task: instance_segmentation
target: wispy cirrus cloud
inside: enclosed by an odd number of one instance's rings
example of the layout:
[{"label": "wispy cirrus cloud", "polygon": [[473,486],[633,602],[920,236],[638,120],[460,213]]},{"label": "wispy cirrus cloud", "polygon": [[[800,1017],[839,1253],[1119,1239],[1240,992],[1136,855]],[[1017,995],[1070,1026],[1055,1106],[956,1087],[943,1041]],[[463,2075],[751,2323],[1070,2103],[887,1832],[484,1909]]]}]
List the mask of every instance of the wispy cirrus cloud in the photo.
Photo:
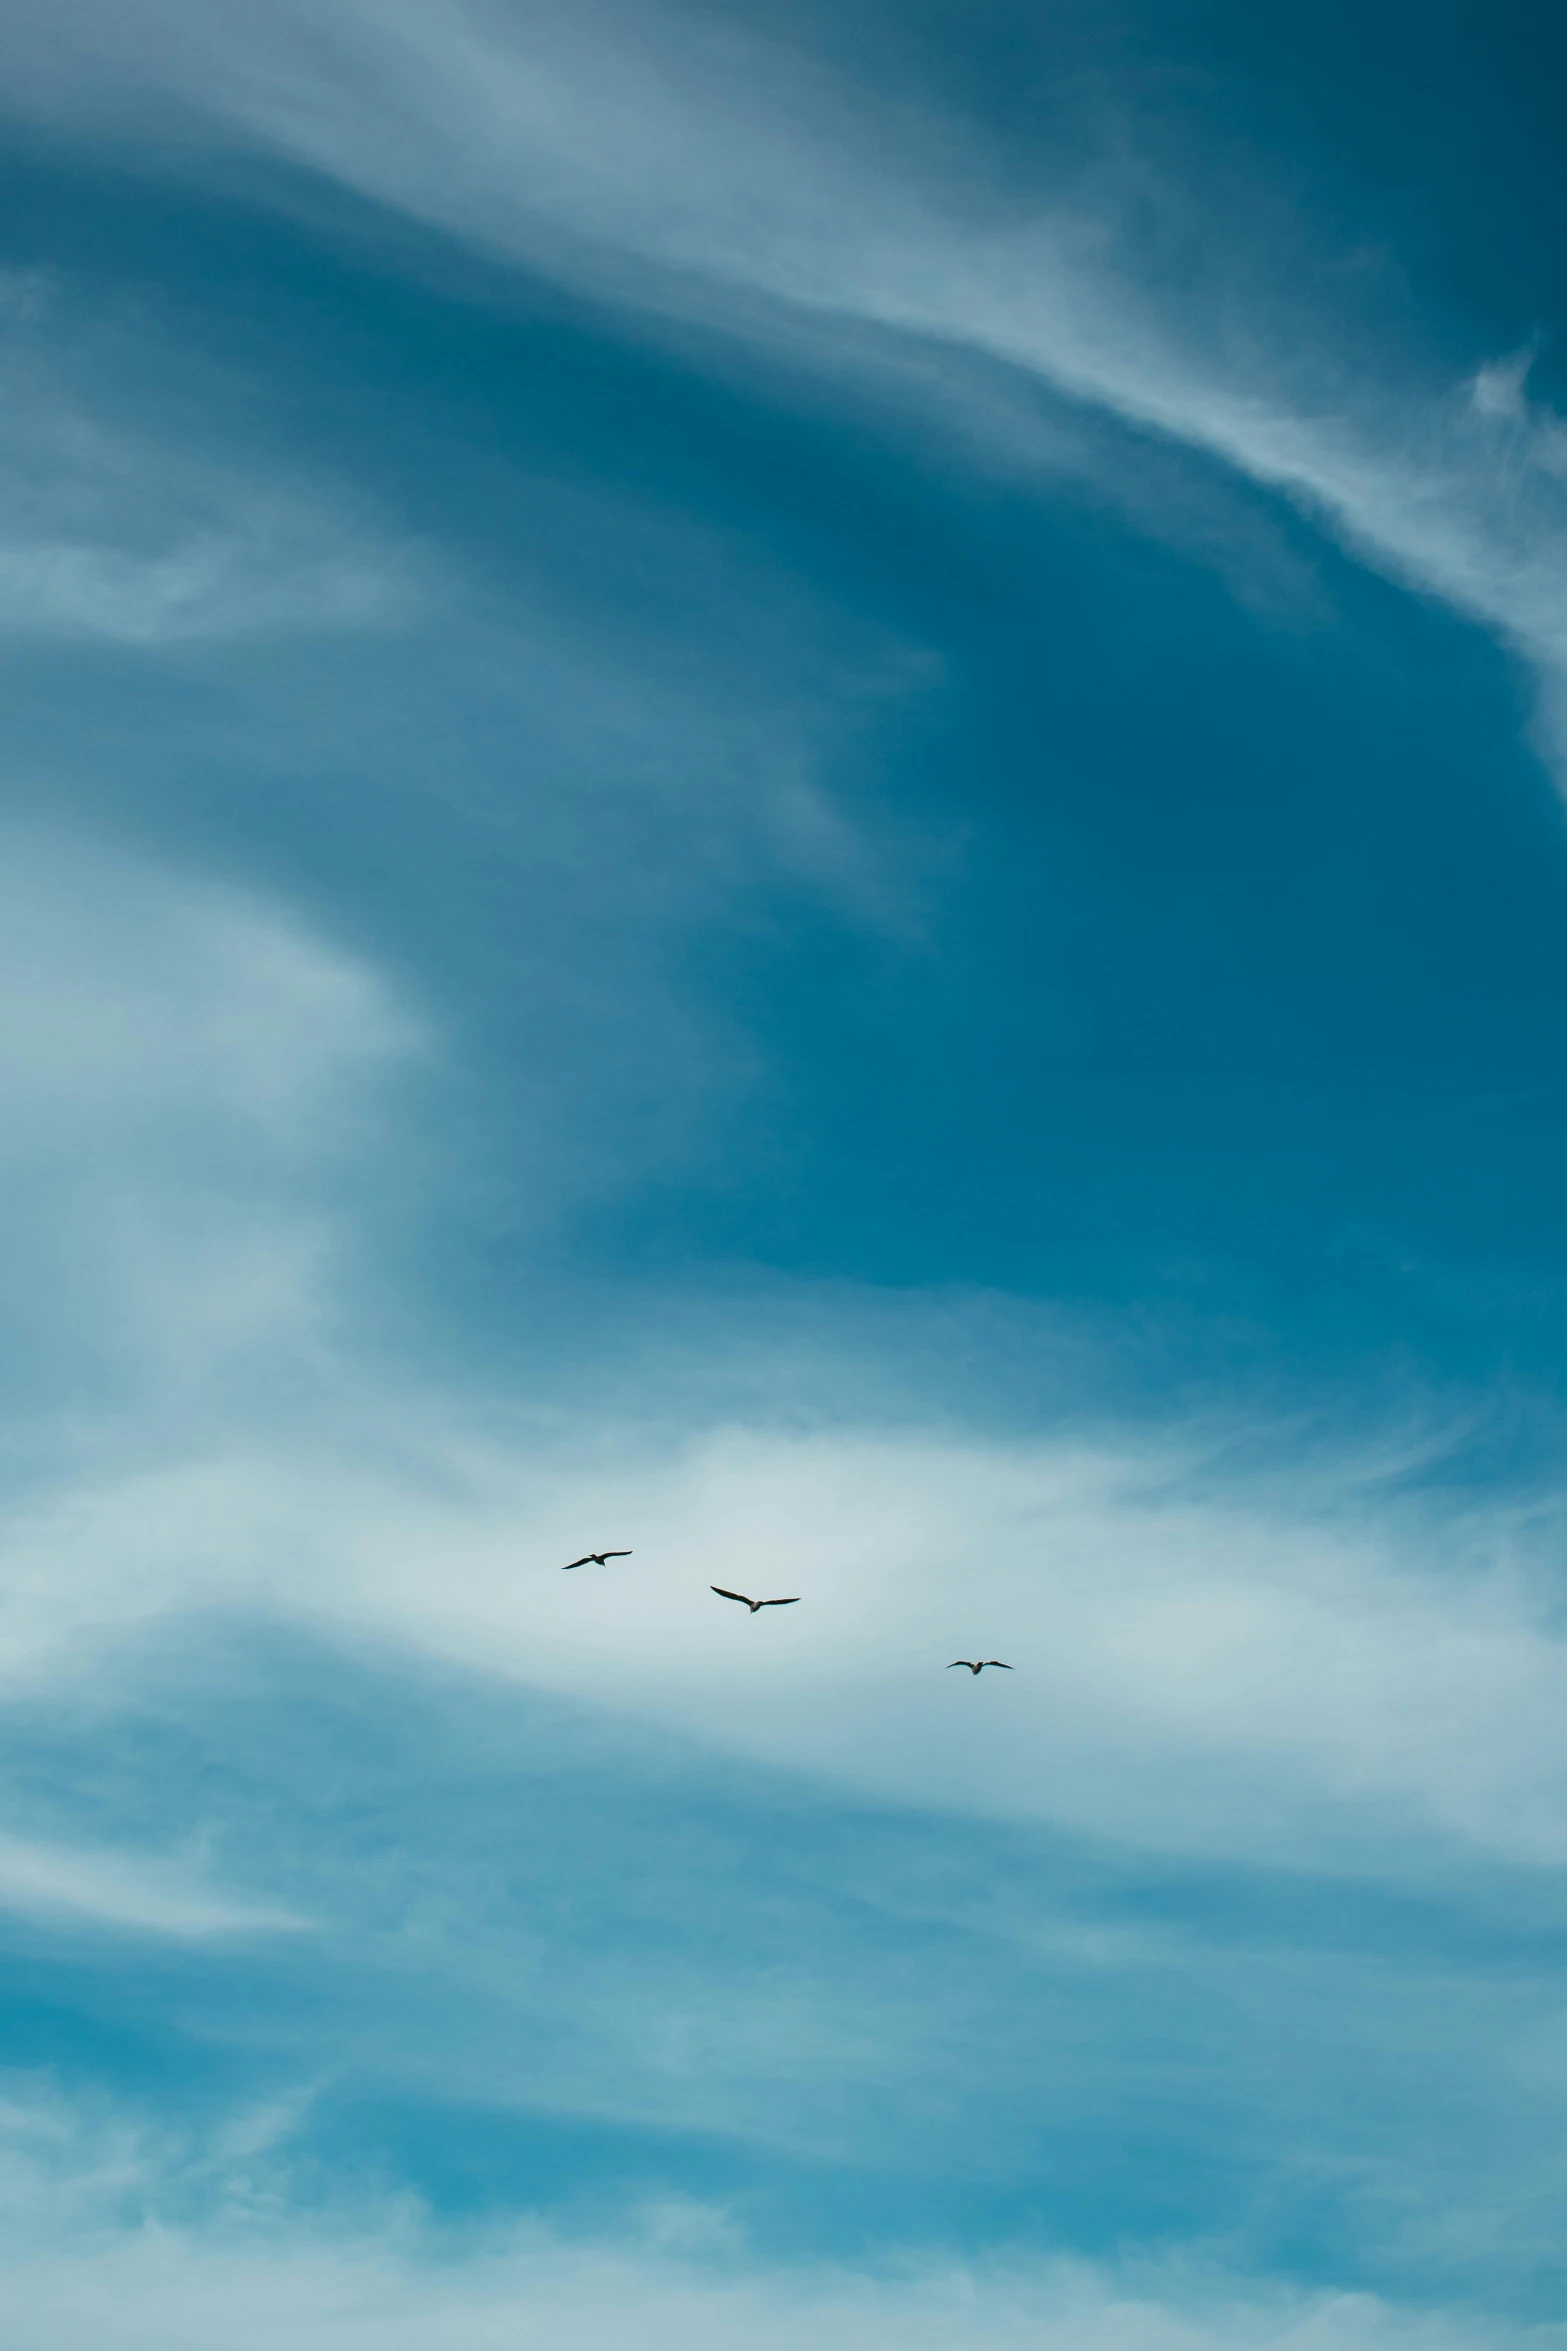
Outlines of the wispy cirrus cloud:
[{"label": "wispy cirrus cloud", "polygon": [[328,487],[295,477],[277,451],[251,469],[223,450],[215,422],[201,414],[228,390],[192,353],[182,357],[183,398],[161,419],[145,379],[158,377],[157,338],[123,319],[88,319],[55,280],[35,271],[0,281],[0,341],[8,382],[7,412],[0,436],[0,641],[161,648],[318,632],[394,629],[410,621],[430,592],[419,559]]},{"label": "wispy cirrus cloud", "polygon": [[0,1909],[48,1923],[187,1940],[298,1930],[305,1922],[291,1913],[237,1901],[157,1859],[143,1859],[119,1849],[98,1852],[12,1837],[0,1838]]},{"label": "wispy cirrus cloud", "polygon": [[[503,2196],[535,2193],[507,2162],[539,2138],[559,2152],[544,2201],[569,2209],[587,2174],[729,2193],[760,2222],[803,2207],[830,2244],[855,2241],[852,2217],[834,2218],[834,2179],[871,2205],[927,2212],[926,2243],[972,2243],[972,2215],[1025,2179],[1063,2241],[1103,2245],[1109,2195],[1120,2242],[1166,2243],[1209,2228],[1217,2187],[1227,2241],[1264,2265],[1295,2199],[1325,2196],[1337,2274],[1395,2291],[1411,2276],[1471,2281],[1510,2261],[1550,2265],[1536,2214],[1559,2194],[1560,2077],[1554,1982],[1561,1909],[1550,1879],[1495,1865],[1391,1879],[1299,1865],[1298,1851],[1238,1866],[936,1804],[881,1799],[840,1771],[770,1769],[718,1726],[681,1735],[648,1727],[613,1684],[577,1701],[298,1610],[225,1615],[206,1611],[124,1630],[7,1687],[0,1730],[12,1815],[50,1852],[184,1855],[180,1884],[312,1930],[200,1935],[199,1973],[180,1948],[139,1959],[143,2027],[168,2054],[168,2119],[210,2108],[215,2083],[275,2103],[325,2080],[323,2115],[301,2127],[303,2174],[389,2116],[413,2185],[441,2182],[450,2150],[489,2143]],[[98,2006],[142,1926],[33,1907],[21,1945]],[[195,2084],[181,2055],[194,2032],[205,2055]],[[842,1697],[814,1685],[811,1709],[836,1714]]]},{"label": "wispy cirrus cloud", "polygon": [[176,872],[60,828],[18,828],[6,836],[0,1061],[15,1114],[0,1148],[0,1191],[12,1235],[28,1234],[6,1301],[12,1408],[36,1429],[68,1394],[107,1401],[102,1381],[130,1377],[142,1411],[211,1389],[244,1361],[254,1366],[283,1335],[298,1350],[330,1320],[331,1188],[376,1086],[418,1054],[419,1023],[388,988],[245,890]]},{"label": "wispy cirrus cloud", "polygon": [[787,338],[789,313],[915,339],[1020,370],[1174,444],[1200,450],[1308,511],[1363,559],[1498,633],[1545,674],[1552,704],[1567,663],[1567,585],[1558,422],[1543,414],[1520,443],[1514,410],[1524,393],[1497,361],[1469,389],[1286,301],[1257,255],[1248,300],[1236,302],[1232,237],[1211,279],[1189,258],[1175,271],[1143,246],[1144,171],[1077,170],[1025,196],[994,182],[940,102],[894,114],[794,51],[783,28],[715,44],[681,11],[508,12],[468,0],[409,0],[395,9],[341,8],[328,25],[286,9],[258,21],[158,0],[110,23],[91,8],[93,60],[67,59],[34,24],[9,36],[25,54],[35,105],[123,124],[123,93],[157,91],[219,137],[304,162],[353,188],[529,263],[598,284],[623,303],[698,317],[742,338]]}]

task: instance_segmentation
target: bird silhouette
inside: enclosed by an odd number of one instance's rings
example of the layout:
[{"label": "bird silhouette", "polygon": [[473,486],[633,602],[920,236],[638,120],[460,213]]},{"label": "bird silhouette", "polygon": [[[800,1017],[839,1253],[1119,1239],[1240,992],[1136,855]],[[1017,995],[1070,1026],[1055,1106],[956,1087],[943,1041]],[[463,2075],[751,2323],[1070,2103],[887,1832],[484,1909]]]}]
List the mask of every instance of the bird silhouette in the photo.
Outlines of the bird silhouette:
[{"label": "bird silhouette", "polygon": [[975,1677],[987,1666],[1000,1667],[1005,1670],[1016,1670],[1004,1661],[993,1659],[974,1662],[966,1659],[951,1661],[948,1670],[955,1666],[966,1666]]},{"label": "bird silhouette", "polygon": [[568,1571],[587,1563],[604,1564],[610,1559],[634,1555],[630,1550],[608,1551],[604,1553],[591,1553],[565,1564],[563,1571]]},{"label": "bird silhouette", "polygon": [[709,1588],[717,1594],[747,1606],[751,1613],[756,1613],[760,1609],[765,1607],[797,1604],[799,1597],[759,1600],[752,1599],[745,1595],[719,1587],[714,1586]]}]

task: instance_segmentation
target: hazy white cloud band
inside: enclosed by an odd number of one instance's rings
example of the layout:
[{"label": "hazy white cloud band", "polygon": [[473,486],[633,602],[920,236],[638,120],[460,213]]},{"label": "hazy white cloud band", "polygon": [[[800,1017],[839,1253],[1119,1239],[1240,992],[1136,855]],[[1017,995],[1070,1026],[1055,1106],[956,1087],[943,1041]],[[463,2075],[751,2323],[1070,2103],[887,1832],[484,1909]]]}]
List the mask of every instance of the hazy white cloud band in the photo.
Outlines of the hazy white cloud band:
[{"label": "hazy white cloud band", "polygon": [[827,2351],[1554,2351],[1564,2330],[1399,2308],[1372,2295],[1298,2292],[1185,2262],[1126,2269],[1002,2256],[973,2266],[886,2258],[873,2268],[762,2261],[720,2210],[676,2201],[631,2214],[620,2236],[568,2235],[528,2222],[501,2230],[437,2230],[410,2204],[304,2217],[287,2210],[286,2114],[235,2127],[212,2148],[179,2149],[112,2115],[87,2124],[35,2082],[19,2080],[0,2108],[8,2342],[23,2351],[90,2342],[109,2351],[206,2351],[218,2336],[235,2351],[264,2351],[284,2341],[304,2351],[439,2351],[458,2339],[470,2351],[609,2351],[633,2340],[647,2351],[719,2351],[742,2342],[758,2351],[793,2351],[805,2339]]},{"label": "hazy white cloud band", "polygon": [[54,1923],[187,1940],[295,1929],[303,1923],[292,1915],[227,1900],[167,1863],[124,1853],[76,1850],[10,1837],[0,1837],[0,1909]]}]

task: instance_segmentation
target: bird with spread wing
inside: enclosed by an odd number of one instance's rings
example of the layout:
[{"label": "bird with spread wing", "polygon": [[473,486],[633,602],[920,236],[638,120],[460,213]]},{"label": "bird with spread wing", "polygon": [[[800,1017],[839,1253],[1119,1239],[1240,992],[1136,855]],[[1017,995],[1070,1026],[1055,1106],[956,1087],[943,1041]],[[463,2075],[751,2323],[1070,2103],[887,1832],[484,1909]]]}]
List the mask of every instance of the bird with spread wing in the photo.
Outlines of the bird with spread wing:
[{"label": "bird with spread wing", "polygon": [[591,1553],[564,1565],[564,1572],[590,1563],[604,1564],[611,1559],[634,1555],[630,1550]]},{"label": "bird with spread wing", "polygon": [[966,1659],[951,1661],[948,1670],[955,1666],[966,1666],[974,1676],[978,1676],[987,1666],[1000,1668],[1004,1670],[1016,1670],[1004,1661],[993,1659],[974,1661]]},{"label": "bird with spread wing", "polygon": [[757,1600],[722,1587],[713,1586],[709,1589],[718,1595],[745,1605],[752,1614],[766,1607],[798,1604],[798,1597]]}]

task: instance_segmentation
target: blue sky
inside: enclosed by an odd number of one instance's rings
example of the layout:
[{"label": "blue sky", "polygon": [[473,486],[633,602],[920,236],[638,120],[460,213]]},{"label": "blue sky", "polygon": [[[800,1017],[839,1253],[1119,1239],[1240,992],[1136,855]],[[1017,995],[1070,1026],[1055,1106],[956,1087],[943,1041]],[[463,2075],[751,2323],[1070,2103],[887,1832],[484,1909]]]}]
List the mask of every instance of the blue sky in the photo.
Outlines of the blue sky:
[{"label": "blue sky", "polygon": [[[902,2351],[1538,2351],[1566,2341],[1567,1501],[1567,472],[1560,34],[1535,7],[642,2],[21,0],[0,26],[0,485],[3,1392],[0,2226],[17,2351],[614,2346]],[[711,1598],[712,1582],[803,1597],[753,1619]],[[1013,1676],[947,1674],[958,1653],[1008,1657]],[[563,1578],[590,1543],[635,1556]]]}]

